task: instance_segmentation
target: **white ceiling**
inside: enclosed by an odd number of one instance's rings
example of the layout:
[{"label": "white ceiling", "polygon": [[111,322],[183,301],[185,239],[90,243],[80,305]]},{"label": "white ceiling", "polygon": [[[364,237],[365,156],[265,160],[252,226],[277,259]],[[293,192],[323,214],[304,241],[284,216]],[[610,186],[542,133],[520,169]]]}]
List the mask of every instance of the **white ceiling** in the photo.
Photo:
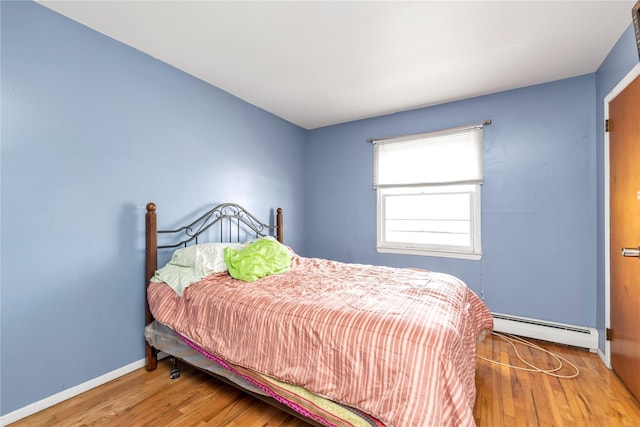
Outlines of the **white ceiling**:
[{"label": "white ceiling", "polygon": [[304,128],[309,129],[482,95],[595,72],[622,33],[631,22],[631,10],[635,1],[357,1],[256,1],[38,1],[43,5],[218,87],[246,101]]}]

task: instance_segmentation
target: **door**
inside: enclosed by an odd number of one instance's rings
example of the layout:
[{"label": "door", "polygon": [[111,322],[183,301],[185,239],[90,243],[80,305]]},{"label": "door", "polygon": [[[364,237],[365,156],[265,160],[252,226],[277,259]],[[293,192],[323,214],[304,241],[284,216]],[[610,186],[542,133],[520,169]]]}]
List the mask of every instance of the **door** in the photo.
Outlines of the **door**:
[{"label": "door", "polygon": [[610,203],[610,318],[611,339],[610,343],[611,365],[614,370],[636,397],[640,400],[640,256],[623,256],[622,248],[638,249],[640,245],[640,75],[609,103]]}]

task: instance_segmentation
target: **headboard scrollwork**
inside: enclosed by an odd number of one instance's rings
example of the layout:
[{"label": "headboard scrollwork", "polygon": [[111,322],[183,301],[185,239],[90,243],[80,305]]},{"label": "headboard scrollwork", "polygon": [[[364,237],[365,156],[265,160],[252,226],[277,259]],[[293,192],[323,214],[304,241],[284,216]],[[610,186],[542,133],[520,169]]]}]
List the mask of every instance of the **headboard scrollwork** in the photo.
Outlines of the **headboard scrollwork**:
[{"label": "headboard scrollwork", "polygon": [[[217,206],[207,212],[189,224],[173,230],[158,230],[157,234],[174,235],[183,240],[173,244],[156,246],[158,249],[169,248],[173,248],[181,246],[185,246],[190,243],[198,243],[198,238],[216,224],[219,226],[219,233],[218,237],[220,241],[237,242],[242,240],[243,233],[253,233],[255,238],[271,235],[275,231],[277,240],[281,241],[281,224],[271,225],[266,224],[261,221],[254,215],[238,204],[230,203],[225,203]],[[281,214],[281,209],[278,208],[277,216]]]}]

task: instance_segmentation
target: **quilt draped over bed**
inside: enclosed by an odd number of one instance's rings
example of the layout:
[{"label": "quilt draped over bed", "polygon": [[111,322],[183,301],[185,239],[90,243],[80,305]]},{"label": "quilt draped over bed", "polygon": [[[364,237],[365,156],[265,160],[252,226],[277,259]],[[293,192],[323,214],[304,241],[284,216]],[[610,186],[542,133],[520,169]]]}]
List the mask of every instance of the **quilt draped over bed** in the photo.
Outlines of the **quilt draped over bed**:
[{"label": "quilt draped over bed", "polygon": [[492,316],[482,301],[458,279],[450,275],[422,270],[351,264],[293,255],[290,271],[249,282],[233,279],[226,273],[213,274],[190,286],[180,298],[164,283],[150,283],[148,290],[149,306],[155,318],[212,353],[232,363],[307,389],[312,392],[369,413],[391,427],[426,426],[472,426],[475,397],[475,356],[477,339],[493,327]]}]

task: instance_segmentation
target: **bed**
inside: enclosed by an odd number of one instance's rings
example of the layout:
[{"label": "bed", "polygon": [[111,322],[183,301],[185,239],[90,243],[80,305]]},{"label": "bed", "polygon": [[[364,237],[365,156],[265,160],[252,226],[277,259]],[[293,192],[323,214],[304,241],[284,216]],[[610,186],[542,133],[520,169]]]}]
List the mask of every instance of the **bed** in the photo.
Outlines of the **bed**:
[{"label": "bed", "polygon": [[[460,280],[450,275],[418,269],[351,264],[322,259],[302,257],[283,244],[283,217],[281,208],[274,211],[269,226],[237,204],[228,203],[216,206],[185,226],[170,230],[157,230],[156,204],[148,203],[146,219],[146,369],[155,370],[159,350],[199,368],[317,426],[474,426],[476,342],[493,328],[493,318],[484,303]],[[236,267],[248,260],[260,270],[258,277],[240,275]],[[197,275],[161,273],[171,264],[199,271]],[[165,266],[158,270],[159,253],[175,250]],[[208,269],[182,265],[203,257]],[[158,241],[176,235],[181,237],[160,246]],[[186,280],[187,286],[173,283],[175,278]],[[226,271],[221,260],[222,255],[229,267]],[[266,264],[272,271],[261,272]],[[185,252],[192,258],[183,262]]]}]

